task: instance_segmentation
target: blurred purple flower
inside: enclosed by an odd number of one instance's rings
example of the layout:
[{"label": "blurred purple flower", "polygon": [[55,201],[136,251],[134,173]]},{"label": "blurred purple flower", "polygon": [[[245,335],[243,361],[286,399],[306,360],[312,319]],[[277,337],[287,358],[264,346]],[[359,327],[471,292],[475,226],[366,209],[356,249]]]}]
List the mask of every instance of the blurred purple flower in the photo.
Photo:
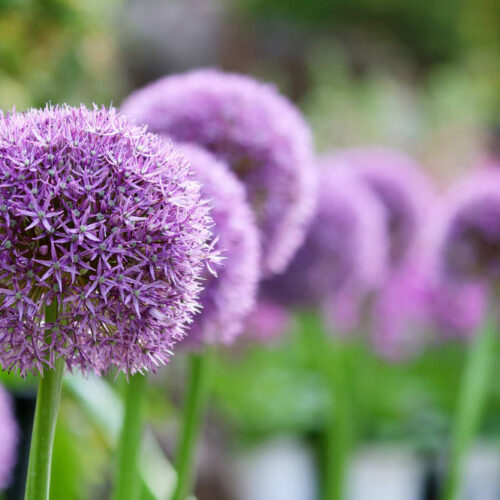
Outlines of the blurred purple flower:
[{"label": "blurred purple flower", "polygon": [[261,232],[263,274],[268,275],[283,271],[302,242],[306,228],[314,208],[315,175],[312,144],[309,128],[296,108],[272,87],[242,75],[228,74],[215,70],[206,69],[164,78],[133,93],[123,104],[123,111],[141,123],[147,124],[152,132],[169,135],[176,140],[200,144],[225,161],[244,183]]},{"label": "blurred purple flower", "polygon": [[287,309],[273,302],[264,300],[258,300],[257,304],[248,318],[246,323],[245,332],[245,337],[261,342],[271,342],[281,337],[290,327],[292,320],[290,315]]},{"label": "blurred purple flower", "polygon": [[464,282],[478,280],[491,283],[497,281],[500,277],[500,172],[491,169],[473,174],[459,182],[451,189],[445,201],[438,239],[438,268],[445,277],[454,281]]},{"label": "blurred purple flower", "polygon": [[485,287],[478,284],[453,284],[441,282],[429,284],[426,307],[430,325],[438,340],[462,339],[467,340],[476,332],[487,312],[487,296]]},{"label": "blurred purple flower", "polygon": [[374,349],[378,354],[388,359],[396,360],[405,359],[414,355],[421,350],[428,341],[428,323],[427,306],[428,292],[426,276],[419,264],[409,264],[396,270],[391,276],[377,295],[372,306],[369,336]]},{"label": "blurred purple flower", "polygon": [[224,258],[224,266],[218,273],[217,277],[207,274],[206,287],[201,295],[202,312],[196,315],[186,338],[188,344],[198,346],[203,343],[230,343],[241,332],[245,318],[253,308],[258,285],[260,266],[260,255],[259,236],[252,211],[246,200],[245,190],[243,186],[225,164],[218,160],[210,153],[195,145],[182,144],[181,149],[190,163],[196,178],[202,184],[202,197],[208,199],[212,209],[211,214],[214,220],[215,247]]},{"label": "blurred purple flower", "polygon": [[380,284],[385,277],[387,258],[387,249],[386,224],[384,210],[376,199],[364,185],[347,169],[333,168],[327,157],[320,162],[320,179],[317,210],[308,232],[305,242],[284,274],[273,277],[263,283],[263,297],[284,305],[317,306],[328,297],[338,294],[343,290],[354,286],[359,290],[366,291]]},{"label": "blurred purple flower", "polygon": [[0,449],[2,461],[0,459],[0,490],[5,489],[10,483],[12,478],[12,474],[17,458],[18,432],[18,427],[15,418],[10,395],[0,384]]},{"label": "blurred purple flower", "polygon": [[467,340],[477,331],[486,311],[486,295],[484,287],[477,284],[451,284],[432,274],[425,261],[419,260],[398,269],[387,282],[375,299],[372,314],[372,324],[369,334],[375,350],[381,355],[390,359],[405,359],[421,351],[426,345],[454,339]]},{"label": "blurred purple flower", "polygon": [[398,265],[408,258],[414,243],[419,237],[419,232],[428,213],[428,209],[434,197],[432,184],[415,161],[399,151],[374,147],[365,147],[342,150],[333,154],[330,160],[353,169],[373,191],[384,205],[388,216],[388,229],[391,242],[390,257],[393,264]]},{"label": "blurred purple flower", "polygon": [[[169,361],[174,343],[182,338],[186,324],[198,309],[202,273],[207,261],[218,260],[207,244],[211,234],[207,205],[200,202],[199,185],[193,181],[186,161],[170,144],[134,125],[111,109],[93,109],[49,106],[44,109],[0,115],[0,363],[4,369],[19,369],[22,374],[31,371],[42,373],[59,358],[64,358],[68,369],[103,372],[113,365],[127,373],[152,369]],[[44,305],[58,302],[60,316],[55,324],[44,322]]]}]

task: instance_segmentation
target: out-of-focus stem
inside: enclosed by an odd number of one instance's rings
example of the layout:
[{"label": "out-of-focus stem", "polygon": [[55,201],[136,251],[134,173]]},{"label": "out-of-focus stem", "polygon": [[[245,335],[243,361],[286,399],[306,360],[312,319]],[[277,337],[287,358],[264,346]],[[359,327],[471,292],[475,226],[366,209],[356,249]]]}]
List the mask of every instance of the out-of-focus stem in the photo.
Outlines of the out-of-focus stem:
[{"label": "out-of-focus stem", "polygon": [[463,468],[464,460],[476,433],[484,406],[487,394],[488,382],[491,376],[495,338],[497,331],[497,311],[495,307],[491,307],[490,312],[477,335],[473,340],[468,350],[458,396],[458,402],[453,430],[449,466],[442,498],[446,500],[457,500],[463,475]]},{"label": "out-of-focus stem", "polygon": [[186,403],[184,409],[180,441],[179,442],[177,456],[177,466],[178,480],[175,492],[173,496],[173,500],[186,500],[192,492],[194,477],[194,468],[196,445],[200,431],[210,388],[211,372],[210,368],[211,363],[212,353],[208,351],[202,354],[191,354],[189,368],[189,378]]}]

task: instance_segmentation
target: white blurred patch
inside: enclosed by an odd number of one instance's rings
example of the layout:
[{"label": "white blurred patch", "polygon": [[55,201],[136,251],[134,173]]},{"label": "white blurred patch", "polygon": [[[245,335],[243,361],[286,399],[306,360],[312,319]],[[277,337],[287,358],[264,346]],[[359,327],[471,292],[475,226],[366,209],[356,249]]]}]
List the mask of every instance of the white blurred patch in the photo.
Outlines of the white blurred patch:
[{"label": "white blurred patch", "polygon": [[500,497],[500,451],[495,445],[479,444],[474,447],[467,459],[463,486],[459,498],[461,500],[498,500]]},{"label": "white blurred patch", "polygon": [[269,441],[239,456],[236,465],[236,488],[238,500],[316,500],[318,496],[317,489],[317,479],[315,465],[312,454],[306,445],[298,439],[291,437],[281,437]]},{"label": "white blurred patch", "polygon": [[415,453],[402,449],[380,446],[382,447],[372,447],[361,450],[353,460],[347,480],[347,500],[420,500],[424,475],[424,465]]}]

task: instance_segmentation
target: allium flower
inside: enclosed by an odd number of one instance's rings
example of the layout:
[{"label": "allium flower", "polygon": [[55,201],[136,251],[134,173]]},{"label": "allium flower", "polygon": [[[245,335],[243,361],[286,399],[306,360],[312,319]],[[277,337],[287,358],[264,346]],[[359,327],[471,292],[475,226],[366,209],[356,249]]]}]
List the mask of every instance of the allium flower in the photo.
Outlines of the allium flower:
[{"label": "allium flower", "polygon": [[406,358],[417,353],[427,344],[453,339],[469,339],[476,331],[486,312],[487,298],[484,287],[477,284],[451,284],[432,274],[429,265],[421,260],[408,264],[398,269],[390,278],[377,296],[373,306],[370,336],[373,346],[380,355],[392,359]]},{"label": "allium flower", "polygon": [[195,176],[202,186],[202,196],[208,199],[212,208],[211,212],[214,222],[215,247],[224,258],[224,266],[218,273],[217,277],[207,274],[206,287],[201,295],[202,312],[195,317],[186,339],[188,343],[198,345],[202,343],[230,343],[241,332],[244,320],[254,305],[258,284],[260,265],[260,254],[259,237],[253,213],[247,202],[244,187],[226,165],[198,146],[185,144],[180,147],[195,172]]},{"label": "allium flower", "polygon": [[0,473],[0,490],[5,489],[10,483],[13,470],[17,459],[18,427],[14,415],[11,398],[3,386],[0,385]]},{"label": "allium flower", "polygon": [[455,281],[467,281],[477,279],[490,282],[500,279],[500,172],[489,170],[472,175],[458,183],[450,192],[447,198],[441,227],[439,240],[438,265],[445,277]]},{"label": "allium flower", "polygon": [[461,284],[439,283],[429,283],[426,305],[430,326],[437,336],[438,340],[459,339],[467,340],[476,332],[487,312],[487,294],[484,286],[473,283]]},{"label": "allium flower", "polygon": [[387,249],[386,226],[384,210],[368,189],[361,184],[347,169],[333,169],[327,158],[321,162],[318,206],[305,241],[285,273],[274,277],[263,283],[263,296],[281,304],[313,306],[332,294],[336,294],[347,287],[354,286],[359,289],[367,290],[379,284],[384,277],[387,260]]},{"label": "allium flower", "polygon": [[[47,106],[44,110],[0,115],[0,364],[6,369],[43,372],[61,357],[69,369],[104,371],[113,365],[127,373],[150,369],[169,361],[173,344],[182,338],[185,324],[197,310],[201,276],[206,261],[216,259],[207,243],[211,234],[207,205],[200,202],[199,185],[191,179],[188,164],[170,144],[132,124],[113,110]],[[60,316],[55,323],[44,322],[44,306],[57,301]]]},{"label": "allium flower", "polygon": [[428,325],[427,306],[428,290],[424,272],[417,262],[403,266],[395,271],[381,289],[372,306],[369,336],[375,351],[383,357],[396,360],[409,357],[420,351],[427,342]]},{"label": "allium flower", "polygon": [[339,164],[344,164],[355,170],[379,198],[385,207],[388,215],[388,224],[391,243],[390,255],[392,264],[399,264],[407,258],[424,220],[428,213],[428,208],[433,199],[433,192],[431,184],[419,167],[412,159],[397,151],[382,148],[368,147],[340,151],[331,156],[331,160]]},{"label": "allium flower", "polygon": [[245,330],[245,337],[261,342],[271,342],[277,339],[289,329],[292,321],[291,317],[287,309],[273,302],[266,300],[258,300],[256,305],[249,316],[246,323]]},{"label": "allium flower", "polygon": [[186,74],[167,77],[133,93],[123,104],[123,111],[140,122],[148,125],[151,132],[169,135],[177,141],[198,143],[224,160],[244,183],[261,232],[262,256],[262,268],[265,275],[283,271],[302,241],[314,207],[315,173],[310,132],[299,112],[271,86],[263,84],[245,76],[224,73],[214,70],[198,70]]}]

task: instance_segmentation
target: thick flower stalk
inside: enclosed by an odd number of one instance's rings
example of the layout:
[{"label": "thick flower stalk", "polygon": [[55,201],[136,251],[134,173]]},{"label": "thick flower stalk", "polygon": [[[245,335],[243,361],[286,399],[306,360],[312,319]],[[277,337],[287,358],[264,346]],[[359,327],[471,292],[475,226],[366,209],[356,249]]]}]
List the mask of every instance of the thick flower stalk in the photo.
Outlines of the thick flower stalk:
[{"label": "thick flower stalk", "polygon": [[374,288],[384,279],[387,265],[387,246],[385,214],[382,207],[368,189],[364,186],[347,169],[334,168],[326,158],[321,163],[319,171],[320,178],[317,208],[304,243],[285,272],[263,282],[262,296],[279,304],[306,307],[314,306],[352,287],[366,291]]},{"label": "thick flower stalk", "polygon": [[236,336],[241,333],[244,321],[254,306],[260,274],[260,254],[259,235],[252,210],[248,204],[243,186],[227,166],[210,153],[195,145],[183,144],[181,148],[202,187],[202,197],[208,201],[214,223],[212,240],[214,249],[223,257],[223,265],[216,275],[206,273],[205,287],[200,297],[202,309],[195,317],[185,341],[194,347],[204,344],[227,344],[233,342]]},{"label": "thick flower stalk", "polygon": [[16,461],[17,455],[18,433],[18,426],[14,414],[11,398],[3,386],[0,386],[0,450],[1,454],[0,467],[0,490],[5,489],[10,483],[12,478],[12,474]]},{"label": "thick flower stalk", "polygon": [[168,135],[178,141],[198,143],[226,162],[243,182],[256,216],[261,235],[263,274],[268,275],[283,271],[302,241],[314,207],[315,172],[313,162],[313,150],[309,128],[296,108],[272,87],[244,76],[206,69],[164,78],[133,93],[122,105],[123,111],[141,123],[147,124],[151,132]]},{"label": "thick flower stalk", "polygon": [[[0,364],[4,369],[45,373],[61,357],[69,370],[78,369],[100,373],[113,366],[129,374],[154,368],[169,361],[173,345],[183,337],[186,324],[197,310],[204,263],[214,258],[207,243],[211,235],[208,206],[200,201],[199,185],[192,179],[187,162],[170,144],[134,125],[111,109],[92,109],[49,106],[45,109],[1,115],[0,122]],[[44,317],[44,307],[56,303],[56,318],[48,322]]]}]

